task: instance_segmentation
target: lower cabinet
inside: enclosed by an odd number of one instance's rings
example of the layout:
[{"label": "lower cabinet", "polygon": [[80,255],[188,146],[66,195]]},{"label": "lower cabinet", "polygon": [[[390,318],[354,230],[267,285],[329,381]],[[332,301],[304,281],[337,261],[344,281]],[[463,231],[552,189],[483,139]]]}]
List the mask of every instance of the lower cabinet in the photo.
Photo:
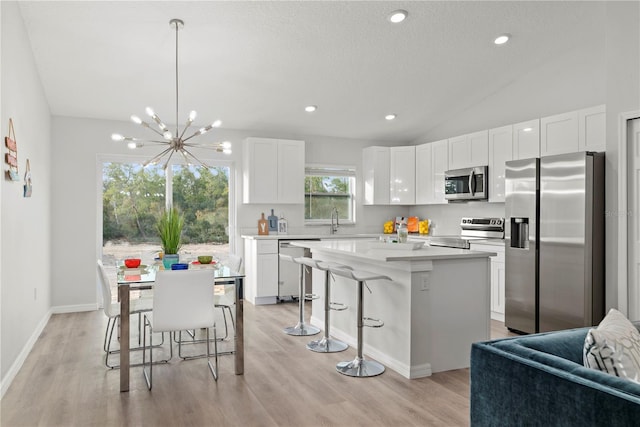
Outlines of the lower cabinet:
[{"label": "lower cabinet", "polygon": [[254,305],[269,304],[276,304],[278,295],[278,267],[279,263],[278,254],[278,240],[245,239],[245,299]]},{"label": "lower cabinet", "polygon": [[505,250],[504,245],[494,245],[478,243],[471,243],[471,250],[491,252],[497,252],[496,256],[491,257],[491,317],[492,319],[504,322],[505,304]]}]

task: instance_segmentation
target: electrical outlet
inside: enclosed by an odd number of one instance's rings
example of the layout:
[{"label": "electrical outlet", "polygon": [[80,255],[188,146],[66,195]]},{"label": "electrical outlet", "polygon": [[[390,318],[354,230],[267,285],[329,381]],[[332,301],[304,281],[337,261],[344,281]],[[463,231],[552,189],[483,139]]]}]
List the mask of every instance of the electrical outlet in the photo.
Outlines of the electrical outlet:
[{"label": "electrical outlet", "polygon": [[422,276],[421,287],[420,291],[428,291],[429,289],[429,276],[425,275],[426,276]]}]

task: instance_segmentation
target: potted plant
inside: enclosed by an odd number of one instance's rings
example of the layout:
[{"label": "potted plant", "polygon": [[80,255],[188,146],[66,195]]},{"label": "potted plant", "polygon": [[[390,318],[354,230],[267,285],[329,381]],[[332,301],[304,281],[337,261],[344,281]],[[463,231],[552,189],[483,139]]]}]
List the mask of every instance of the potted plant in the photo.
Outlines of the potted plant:
[{"label": "potted plant", "polygon": [[166,269],[170,269],[172,264],[177,263],[179,259],[178,252],[181,246],[181,235],[184,223],[184,218],[175,207],[170,207],[163,212],[158,221],[157,228],[161,241],[163,253],[163,263]]}]

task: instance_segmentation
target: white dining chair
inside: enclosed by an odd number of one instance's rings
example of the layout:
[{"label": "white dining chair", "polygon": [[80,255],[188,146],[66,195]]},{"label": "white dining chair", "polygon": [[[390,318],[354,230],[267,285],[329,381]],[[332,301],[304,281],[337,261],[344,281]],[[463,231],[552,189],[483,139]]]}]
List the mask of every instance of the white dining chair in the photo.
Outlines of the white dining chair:
[{"label": "white dining chair", "polygon": [[[111,365],[108,358],[113,354],[118,354],[121,350],[111,350],[111,344],[114,330],[120,318],[120,304],[112,301],[112,295],[109,280],[103,264],[101,260],[97,260],[97,273],[102,292],[103,302],[103,310],[108,319],[104,339],[103,348],[105,352],[105,366],[111,369],[119,368],[119,365]],[[149,299],[135,299],[130,301],[130,315],[136,314],[138,318],[139,334],[141,331],[141,313],[152,311],[152,301]],[[139,350],[143,347],[134,347],[129,350]]]},{"label": "white dining chair", "polygon": [[[206,329],[206,351],[207,363],[213,377],[217,382],[218,374],[218,358],[215,322],[215,307],[210,302],[214,297],[214,286],[215,274],[213,270],[162,270],[157,273],[154,287],[153,312],[144,314],[143,347],[143,375],[150,391],[152,387],[153,367],[153,332],[173,332],[196,329]],[[214,349],[215,367],[211,364],[210,355],[210,328],[214,329]],[[146,353],[147,329],[149,330],[149,368],[147,373]],[[169,338],[170,356],[173,357],[173,342]]]}]

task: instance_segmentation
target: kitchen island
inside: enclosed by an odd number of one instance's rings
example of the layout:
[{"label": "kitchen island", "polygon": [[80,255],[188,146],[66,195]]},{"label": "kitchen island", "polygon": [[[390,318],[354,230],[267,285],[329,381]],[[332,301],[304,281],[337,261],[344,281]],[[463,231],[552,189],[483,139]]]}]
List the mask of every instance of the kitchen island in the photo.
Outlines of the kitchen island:
[{"label": "kitchen island", "polygon": [[[364,354],[410,379],[428,376],[436,372],[468,367],[471,344],[477,341],[484,341],[490,338],[490,257],[496,253],[428,246],[414,250],[402,250],[376,242],[357,240],[338,240],[334,241],[298,241],[291,244],[309,248],[313,258],[347,265],[356,270],[363,270],[385,275],[393,279],[372,281],[367,283],[372,292],[365,291],[364,316],[380,319],[384,322],[383,328],[367,328],[364,332]],[[331,334],[355,348],[357,333],[356,304],[357,286],[355,281],[336,276],[331,291],[331,301],[348,305],[348,310],[331,312]],[[311,324],[324,327],[324,272],[313,270],[313,293],[321,296],[312,303]]]}]

